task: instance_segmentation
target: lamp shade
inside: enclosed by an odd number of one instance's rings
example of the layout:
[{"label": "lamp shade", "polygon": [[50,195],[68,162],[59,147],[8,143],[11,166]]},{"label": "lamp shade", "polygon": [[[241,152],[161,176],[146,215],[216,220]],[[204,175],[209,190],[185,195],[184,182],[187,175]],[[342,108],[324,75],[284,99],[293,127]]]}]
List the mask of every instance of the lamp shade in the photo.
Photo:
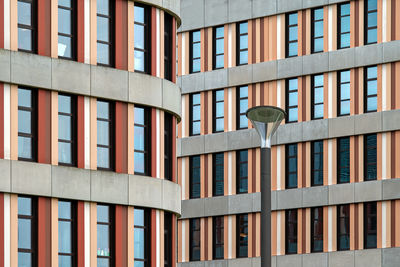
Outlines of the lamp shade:
[{"label": "lamp shade", "polygon": [[281,122],[286,116],[286,112],[278,107],[270,106],[259,106],[248,109],[246,113],[247,118],[252,122],[252,124],[259,134],[261,138],[261,148],[271,148],[271,139]]}]

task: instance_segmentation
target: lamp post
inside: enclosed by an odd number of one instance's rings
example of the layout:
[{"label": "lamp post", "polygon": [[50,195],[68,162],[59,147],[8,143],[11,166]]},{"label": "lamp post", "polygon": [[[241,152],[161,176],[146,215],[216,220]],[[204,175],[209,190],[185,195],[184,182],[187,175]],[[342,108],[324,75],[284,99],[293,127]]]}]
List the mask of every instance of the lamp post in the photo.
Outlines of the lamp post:
[{"label": "lamp post", "polygon": [[261,140],[261,216],[261,267],[267,267],[271,266],[271,155],[270,151],[271,147],[271,138],[277,129],[281,122],[286,116],[286,112],[279,108],[271,106],[257,106],[247,110],[246,115],[260,136]]}]

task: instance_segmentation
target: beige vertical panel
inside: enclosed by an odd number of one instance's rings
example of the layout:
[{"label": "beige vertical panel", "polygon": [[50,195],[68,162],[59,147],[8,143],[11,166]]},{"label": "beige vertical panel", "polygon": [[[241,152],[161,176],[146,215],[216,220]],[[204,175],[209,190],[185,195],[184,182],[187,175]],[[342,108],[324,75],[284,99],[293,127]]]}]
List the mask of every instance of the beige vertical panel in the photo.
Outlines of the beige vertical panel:
[{"label": "beige vertical panel", "polygon": [[51,164],[54,165],[58,165],[58,92],[52,90],[51,95]]},{"label": "beige vertical panel", "polygon": [[185,95],[184,98],[184,106],[186,117],[184,118],[185,120],[185,129],[183,129],[182,137],[188,137],[189,135],[189,130],[190,118],[189,114],[190,104],[189,95]]},{"label": "beige vertical panel", "polygon": [[[399,17],[400,11],[400,6],[396,1],[396,9],[395,14],[396,12],[395,20],[396,30],[395,35],[396,35],[394,39],[396,40],[400,40],[400,27],[397,26],[400,25],[400,15]],[[397,1],[399,0],[394,0]]]},{"label": "beige vertical panel", "polygon": [[[383,91],[384,90],[382,87],[382,98],[384,98],[383,101],[386,101],[386,107],[383,106],[383,103],[382,105],[382,109],[383,111],[388,110],[390,110],[392,106],[392,103],[396,103],[395,102],[392,95],[392,89],[391,91],[392,85],[392,64],[386,64],[386,76],[383,78],[386,78],[386,87],[385,94],[384,96]],[[382,86],[383,88],[383,84],[382,82]]]},{"label": "beige vertical panel", "polygon": [[10,148],[10,159],[13,160],[18,160],[18,86],[16,85],[11,85],[10,88],[10,102],[11,100],[10,107],[10,143],[11,141]]},{"label": "beige vertical panel", "polygon": [[228,61],[229,52],[228,54],[229,48],[228,49],[229,44],[229,37],[228,39],[229,33],[229,25],[227,24],[225,25],[224,26],[224,68],[228,68]]},{"label": "beige vertical panel", "polygon": [[130,103],[128,103],[128,151],[128,174],[134,174],[134,105]]},{"label": "beige vertical panel", "polygon": [[213,173],[213,165],[212,156],[211,154],[207,156],[207,162],[208,160],[207,169],[207,187],[208,185],[207,192],[207,197],[212,197],[213,195],[213,185],[212,181]]},{"label": "beige vertical panel", "polygon": [[303,210],[305,214],[304,215],[306,219],[304,220],[306,221],[305,232],[303,232],[303,239],[307,240],[306,241],[305,244],[305,248],[303,248],[303,252],[307,253],[311,253],[311,214],[311,209],[309,208]]},{"label": "beige vertical panel", "polygon": [[[303,48],[307,42],[303,37],[303,16],[305,16],[306,12],[301,10],[297,12],[298,14],[298,56],[302,56],[303,54]],[[285,22],[286,24],[286,21]]]},{"label": "beige vertical panel", "polygon": [[11,194],[10,197],[10,265],[13,266],[18,266],[18,195],[14,194]]},{"label": "beige vertical panel", "polygon": [[298,184],[298,188],[302,188],[306,185],[303,184],[303,161],[304,163],[303,156],[303,147],[302,143],[298,143],[297,146],[298,153],[297,154],[297,168]]},{"label": "beige vertical panel", "polygon": [[[131,266],[133,265],[134,253],[134,207],[130,206],[128,206],[127,209],[127,248],[128,266],[132,267]],[[180,239],[178,237],[178,243]]]},{"label": "beige vertical panel", "polygon": [[377,248],[382,248],[383,243],[382,245],[383,238],[382,234],[383,231],[382,218],[383,220],[382,215],[383,207],[382,202],[377,202]]},{"label": "beige vertical panel", "polygon": [[305,177],[306,183],[303,187],[311,187],[311,161],[313,161],[313,159],[311,159],[311,142],[306,142],[306,157],[307,158],[303,159],[303,164],[305,168],[306,178]]},{"label": "beige vertical panel", "polygon": [[286,58],[285,57],[285,44],[286,40],[285,29],[285,15],[279,15],[277,16],[281,16],[281,20],[280,27],[281,34],[280,53],[280,59]]},{"label": "beige vertical panel", "polygon": [[279,172],[280,172],[281,182],[280,180],[282,190],[286,188],[286,179],[285,164],[286,164],[285,160],[285,156],[286,152],[285,149],[285,145],[281,145],[280,148],[280,155],[281,153],[280,162],[280,170],[276,170]]},{"label": "beige vertical panel", "polygon": [[[207,95],[208,95],[208,110],[205,111],[208,117],[207,118],[208,125],[207,126],[208,130],[207,134],[211,134],[213,130],[213,126],[212,122],[213,120],[212,116],[213,108],[212,102],[213,104],[213,92],[211,91],[209,91]],[[211,57],[209,57],[209,62],[211,61]]]},{"label": "beige vertical panel", "polygon": [[183,44],[185,48],[185,69],[184,69],[182,74],[189,74],[189,60],[190,62],[189,56],[190,44],[189,40],[190,38],[189,33],[186,33],[185,36],[185,43]]},{"label": "beige vertical panel", "polygon": [[358,206],[358,211],[355,212],[358,212],[358,229],[356,225],[356,230],[358,230],[358,244],[358,249],[363,249],[364,239],[363,232],[364,234],[364,217],[363,219],[364,214],[364,210],[363,203],[359,203]]},{"label": "beige vertical panel", "polygon": [[10,0],[10,49],[13,51],[18,51],[18,13],[17,9],[18,1],[16,0]]},{"label": "beige vertical panel", "polygon": [[[207,51],[205,51],[205,29],[201,29],[200,32],[200,46],[201,44],[200,53],[200,70],[201,72],[205,72],[205,53],[206,55]],[[190,49],[188,46],[188,50]],[[190,44],[189,45],[190,47]]]},{"label": "beige vertical panel", "polygon": [[[399,213],[400,215],[400,200],[395,200],[395,214],[397,215],[395,219],[395,229],[400,229],[400,219],[398,215]],[[400,246],[400,231],[395,231],[395,246],[398,247]]]},{"label": "beige vertical panel", "polygon": [[189,165],[190,161],[189,157],[188,156],[185,161],[186,166],[185,167],[185,199],[189,199],[190,183],[189,171],[190,163]]},{"label": "beige vertical panel", "polygon": [[355,218],[357,210],[357,204],[350,204],[350,250],[355,250],[356,248],[356,232],[355,234],[356,228],[356,222]]},{"label": "beige vertical panel", "polygon": [[[328,95],[329,93],[328,91],[329,87],[328,82],[329,84],[329,75],[328,73],[324,73],[323,76],[324,80],[323,84],[324,84],[323,94],[324,112],[324,119],[327,119],[329,116],[329,99]],[[338,91],[334,89],[338,88],[333,86],[332,86],[333,92],[334,92]],[[333,98],[334,99],[336,98],[336,94]]]},{"label": "beige vertical panel", "polygon": [[362,182],[364,179],[364,164],[363,166],[364,160],[364,136],[360,135],[359,137],[358,135],[358,169],[359,182]]},{"label": "beige vertical panel", "polygon": [[[382,172],[385,162],[382,161],[382,155],[383,147],[382,149],[383,141],[382,143],[383,135],[382,133],[378,133],[377,136],[377,180],[382,180]],[[386,134],[389,135],[391,134]]]},{"label": "beige vertical panel", "polygon": [[160,10],[160,28],[159,32],[160,46],[160,59],[159,57],[160,63],[160,78],[164,78],[164,57],[165,53],[164,48],[164,11],[162,10]]},{"label": "beige vertical panel", "polygon": [[97,4],[96,0],[90,0],[90,64],[95,65],[97,64]]},{"label": "beige vertical panel", "polygon": [[205,118],[206,114],[205,107],[206,94],[205,92],[201,92],[200,95],[200,104],[201,102],[200,109],[200,133],[201,135],[205,135]]},{"label": "beige vertical panel", "polygon": [[391,218],[392,216],[391,211],[392,201],[387,201],[383,202],[386,204],[386,224],[384,225],[382,225],[382,227],[386,227],[386,243],[383,244],[383,247],[391,247],[392,242],[391,237],[392,236],[391,233],[392,229]]},{"label": "beige vertical panel", "polygon": [[262,256],[261,255],[261,236],[261,215],[260,213],[256,213],[256,230],[255,228],[256,233],[255,238],[256,236],[256,245],[255,252],[257,254],[253,256],[258,257]]},{"label": "beige vertical panel", "polygon": [[386,3],[386,11],[385,9],[386,14],[383,19],[385,20],[386,26],[386,40],[383,40],[383,42],[390,41],[394,40],[394,36],[392,36],[392,12],[391,14],[392,8],[392,2],[391,0],[387,0]]},{"label": "beige vertical panel", "polygon": [[[350,72],[350,115],[353,115],[357,113],[356,107],[355,103],[358,102],[356,98],[356,83],[358,83],[356,73],[356,69],[351,69]],[[353,3],[352,1],[351,3]]]},{"label": "beige vertical panel", "polygon": [[52,0],[51,3],[51,57],[54,58],[58,58],[58,0]]},{"label": "beige vertical panel", "polygon": [[[177,241],[177,249],[178,253],[177,258],[178,256],[177,261],[179,262],[183,262],[182,255],[182,224],[182,220],[178,220],[177,223],[177,230],[178,234]],[[132,259],[134,254],[135,253],[132,253]],[[134,244],[131,245],[134,247]],[[133,227],[132,228],[133,230]],[[133,238],[132,239],[133,241]]]},{"label": "beige vertical panel", "polygon": [[[308,9],[305,11],[306,21],[306,25],[305,30],[306,28],[306,35],[305,33],[306,39],[307,40],[311,40],[311,11],[312,10]],[[311,53],[311,41],[306,42],[306,55],[312,54]],[[304,15],[304,10],[303,13]]]},{"label": "beige vertical panel", "polygon": [[58,266],[58,200],[52,197],[51,202],[51,260],[52,266]]},{"label": "beige vertical panel", "polygon": [[302,254],[303,252],[303,241],[306,237],[305,238],[305,233],[303,233],[303,216],[305,216],[305,209],[297,209],[297,241],[298,239],[297,246],[297,252],[298,254]]},{"label": "beige vertical panel", "polygon": [[238,128],[237,125],[238,122],[239,124],[239,120],[237,123],[236,119],[237,118],[236,113],[238,111],[240,111],[240,107],[238,106],[237,108],[236,104],[237,106],[236,96],[237,98],[237,90],[240,90],[236,87],[232,87],[234,88],[231,88],[231,102],[228,104],[231,105],[231,110],[232,118],[230,118],[232,123],[232,130],[234,131]]},{"label": "beige vertical panel", "polygon": [[[188,248],[190,247],[189,236],[190,238],[190,220],[185,220],[185,226],[186,224],[185,231],[185,247]],[[188,262],[190,258],[190,254],[188,249],[186,249],[185,258],[183,261]]]},{"label": "beige vertical panel", "polygon": [[[212,50],[213,46],[213,32],[212,28],[208,28],[207,32],[208,36],[207,42],[208,40],[207,48],[208,48],[206,52],[207,52],[207,56],[208,60],[207,63],[208,71],[210,71],[212,70],[213,62],[213,54]],[[208,102],[211,103],[213,102]]]},{"label": "beige vertical panel", "polygon": [[356,9],[356,1],[351,1],[350,4],[350,47],[352,48],[356,46],[357,46],[356,41],[356,15],[355,17]]},{"label": "beige vertical panel", "polygon": [[280,214],[281,219],[280,224],[281,224],[280,226],[281,232],[279,233],[277,233],[281,235],[281,239],[280,255],[282,255],[286,254],[285,247],[285,215],[285,211],[279,211],[281,215]]},{"label": "beige vertical panel", "polygon": [[328,163],[329,165],[328,159],[329,155],[328,154],[328,140],[323,140],[323,185],[328,185]]},{"label": "beige vertical panel", "polygon": [[[229,111],[229,105],[232,105],[232,103],[229,103],[228,89],[225,88],[224,91],[224,130],[225,132],[229,130],[228,127],[228,123],[230,119],[229,116],[230,116]],[[226,59],[226,56],[225,57]]]},{"label": "beige vertical panel", "polygon": [[[359,77],[358,84],[358,114],[363,114],[364,112],[364,76],[364,70],[363,68],[359,68],[358,71],[358,79]],[[379,88],[379,85],[378,86]]]},{"label": "beige vertical panel", "polygon": [[383,0],[377,0],[377,35],[377,41],[378,43],[382,43],[383,39],[382,36],[383,32],[382,25],[382,20],[383,4]]},{"label": "beige vertical panel", "polygon": [[231,25],[230,23],[231,37],[231,56],[230,54],[232,66],[236,66],[237,62],[236,61],[236,55],[238,47],[237,49],[236,44],[236,38],[239,38],[236,35],[236,23],[232,23]]},{"label": "beige vertical panel", "polygon": [[260,63],[261,61],[261,44],[260,27],[260,20],[259,18],[253,21],[255,21],[256,34],[255,38],[256,40],[256,52],[255,50],[256,56],[256,62],[254,63]]},{"label": "beige vertical panel", "polygon": [[307,93],[306,91],[310,91],[311,90],[306,90],[306,88],[303,88],[303,79],[307,78],[303,76],[304,77],[298,77],[298,122],[300,122],[304,121],[305,118],[303,116],[303,109],[305,109],[308,107],[304,107],[303,102],[303,98],[305,98]]},{"label": "beige vertical panel", "polygon": [[255,27],[255,20],[249,20],[248,23],[248,64],[253,64],[253,60],[252,62],[253,57],[253,53],[255,53],[252,48],[253,46],[253,27]]},{"label": "beige vertical panel", "polygon": [[[165,173],[164,168],[165,168],[164,164],[165,152],[165,148],[164,131],[165,127],[164,116],[165,115],[164,111],[160,110],[160,127],[159,131],[160,137],[160,149],[159,147],[160,153],[160,178],[165,178]],[[164,72],[162,70],[162,76]]]},{"label": "beige vertical panel", "polygon": [[97,101],[95,98],[91,98],[90,101],[90,143],[91,141],[90,148],[90,165],[92,170],[96,170],[97,168]]},{"label": "beige vertical panel", "polygon": [[[178,76],[182,76],[183,75],[182,64],[182,59],[183,61],[182,54],[182,33],[178,33],[177,38],[178,53],[177,56],[178,63],[178,67],[177,72],[178,70]],[[133,2],[132,1],[128,1],[128,3],[132,3],[133,6]],[[132,27],[134,27],[134,23],[132,20]],[[132,69],[133,67],[133,61],[132,63]],[[133,48],[132,51],[133,53]],[[129,6],[128,7],[129,9]]]},{"label": "beige vertical panel", "polygon": [[[306,120],[311,120],[311,108],[313,105],[312,106],[311,92],[312,88],[311,87],[311,79],[312,79],[310,75],[306,76],[301,78],[306,80],[306,88],[302,88],[303,93],[305,90],[305,94],[302,96],[306,98],[306,106],[304,107],[302,107],[302,109],[306,109]],[[309,90],[306,89],[310,88],[309,89]],[[299,118],[301,117],[300,115]]]},{"label": "beige vertical panel", "polygon": [[[358,37],[358,45],[356,43],[356,46],[362,46],[364,45],[364,0],[360,0],[359,2],[358,0],[358,6],[359,8],[358,13],[359,17],[358,22],[359,27],[358,32],[359,36]],[[353,0],[352,2],[354,2]]]},{"label": "beige vertical panel", "polygon": [[[127,9],[128,7],[128,18],[127,22],[128,28],[128,71],[133,72],[134,70],[134,2],[132,1],[128,1],[127,4],[128,4]],[[181,58],[181,53],[180,55],[178,51],[178,56],[180,60]],[[180,71],[180,66],[180,64],[178,64],[178,71]],[[177,75],[181,75],[181,71],[179,74]],[[181,37],[181,33],[179,36]],[[179,40],[181,41],[181,38]]]},{"label": "beige vertical panel", "polygon": [[392,179],[390,178],[395,177],[393,173],[392,175],[392,153],[391,149],[392,145],[392,137],[391,133],[387,133],[386,136],[386,159],[384,162],[382,158],[382,168],[385,169],[386,173],[385,177],[384,178],[382,173],[382,176],[383,178]]},{"label": "beige vertical panel", "polygon": [[232,258],[236,258],[236,249],[235,249],[237,245],[236,234],[236,226],[237,228],[236,221],[236,216],[234,215],[232,216],[228,216],[231,218],[232,222],[232,228],[230,233],[232,236],[232,242],[231,244],[232,250],[231,252]]},{"label": "beige vertical panel", "polygon": [[277,233],[277,211],[272,211],[271,214],[271,254],[272,256],[276,256],[277,254],[277,235],[280,233]]},{"label": "beige vertical panel", "polygon": [[[337,206],[333,206],[332,209],[332,238],[333,236],[332,243],[332,250],[335,251],[337,250],[337,238],[336,240],[337,234]],[[327,225],[324,224],[324,229]]]},{"label": "beige vertical panel", "polygon": [[229,216],[224,216],[224,259],[228,259],[229,257],[229,239],[228,237],[230,233],[229,232],[228,223],[229,225]]},{"label": "beige vertical panel", "polygon": [[350,139],[350,183],[354,183],[355,181],[356,172],[357,164],[355,156],[355,143],[356,141],[355,136],[351,136]]},{"label": "beige vertical panel", "polygon": [[[396,131],[395,134],[395,153],[395,159],[400,159],[400,131]],[[396,164],[395,169],[395,174],[394,172],[393,177],[400,177],[400,168],[399,164]],[[399,214],[400,214],[400,213],[396,213]]]},{"label": "beige vertical panel", "polygon": [[261,170],[261,165],[260,167],[261,159],[261,150],[260,148],[256,148],[256,158],[252,160],[255,160],[256,169],[255,178],[256,185],[255,186],[256,192],[260,192],[261,184],[261,178],[260,176],[261,172],[256,170]]},{"label": "beige vertical panel", "polygon": [[[377,110],[378,112],[382,111],[382,71],[383,73],[382,68],[383,65],[378,65],[377,68]],[[390,89],[387,89],[387,91],[390,91]],[[388,87],[386,88],[391,88],[389,87]]]},{"label": "beige vertical panel", "polygon": [[330,243],[329,236],[329,229],[328,227],[330,222],[329,221],[329,208],[331,208],[326,206],[324,207],[323,208],[323,250],[324,252],[328,252],[329,250],[329,241]]},{"label": "beige vertical panel", "polygon": [[[338,5],[332,5],[332,40],[328,40],[328,42],[332,44],[332,50],[337,50],[338,34],[337,36],[338,28],[337,26],[338,22]],[[352,32],[350,27],[350,35],[352,35]]]},{"label": "beige vertical panel", "polygon": [[[204,173],[205,167],[205,155],[200,155],[200,188],[200,196],[201,198],[205,198],[205,171]],[[190,184],[190,181],[189,182]]]},{"label": "beige vertical panel", "polygon": [[97,267],[97,204],[95,203],[90,203],[90,257],[91,267]]},{"label": "beige vertical panel", "polygon": [[269,56],[269,60],[276,60],[277,58],[277,41],[276,43],[277,35],[277,16],[273,16],[268,18],[269,22],[268,29],[269,33],[268,40],[269,53],[268,51]]},{"label": "beige vertical panel", "polygon": [[264,62],[269,61],[269,56],[270,58],[269,51],[269,18],[271,17],[265,17],[260,19],[264,22],[263,34],[263,38],[261,38],[264,44],[264,47],[262,47],[264,55],[264,56],[265,57],[260,60]]},{"label": "beige vertical panel", "polygon": [[[207,256],[206,260],[212,260],[213,258],[213,218],[211,217],[206,218],[207,221],[208,219],[208,231],[206,234],[208,243],[206,244]],[[224,230],[226,227],[225,220],[225,216],[224,219]],[[225,245],[224,248],[224,252],[225,254],[226,247]],[[223,244],[228,244],[226,243],[225,243],[225,239]]]},{"label": "beige vertical panel", "polygon": [[252,97],[255,97],[256,105],[257,106],[259,106],[261,104],[260,101],[260,83],[256,83],[256,84],[252,86],[255,86],[256,95]]},{"label": "beige vertical panel", "polygon": [[252,189],[253,187],[253,170],[252,166],[253,162],[253,156],[252,149],[249,149],[248,152],[248,193],[253,193]]},{"label": "beige vertical panel", "polygon": [[249,213],[248,216],[248,256],[249,258],[254,257],[253,252],[252,254],[253,250],[253,217],[251,213]]},{"label": "beige vertical panel", "polygon": [[229,152],[224,152],[224,194],[225,196],[229,195],[229,183],[228,178],[229,180],[228,171],[229,158],[228,156]]},{"label": "beige vertical panel", "polygon": [[329,17],[328,19],[329,13],[329,6],[324,6],[323,9],[323,13],[324,13],[323,17],[324,33],[323,31],[324,37],[324,52],[328,52],[329,50],[329,42],[332,40],[329,40],[329,22],[328,24]]}]

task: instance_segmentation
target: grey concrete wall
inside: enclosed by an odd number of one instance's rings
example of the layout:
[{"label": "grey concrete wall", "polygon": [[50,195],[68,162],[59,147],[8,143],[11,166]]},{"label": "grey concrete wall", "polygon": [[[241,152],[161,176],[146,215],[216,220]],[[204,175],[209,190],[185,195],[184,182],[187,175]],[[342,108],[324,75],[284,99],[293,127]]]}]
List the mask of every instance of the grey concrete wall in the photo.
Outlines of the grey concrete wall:
[{"label": "grey concrete wall", "polygon": [[0,192],[35,195],[49,197],[118,204],[145,207],[169,211],[179,215],[181,214],[181,189],[178,184],[162,179],[157,179],[150,177],[124,174],[120,174],[113,172],[82,169],[71,167],[59,166],[20,161],[12,161],[2,159],[0,162],[0,170],[2,174],[0,181]]},{"label": "grey concrete wall", "polygon": [[136,73],[99,66],[80,63],[67,60],[50,58],[28,53],[11,51],[0,48],[0,82],[10,83],[25,86],[34,87],[63,92],[109,99],[151,106],[157,108],[165,110],[176,115],[180,121],[181,111],[181,91],[177,84],[152,76],[146,74]]},{"label": "grey concrete wall", "polygon": [[179,77],[183,94],[222,88],[232,87],[260,82],[264,82],[327,72],[331,72],[353,68],[386,63],[395,62],[400,60],[400,41],[392,41],[383,43],[322,53],[278,60],[229,68],[221,70],[190,74]]},{"label": "grey concrete wall", "polygon": [[135,0],[135,2],[141,2],[145,4],[150,5],[157,7],[166,11],[172,15],[176,18],[178,23],[178,28],[181,24],[181,18],[180,14],[181,10],[181,0]]}]

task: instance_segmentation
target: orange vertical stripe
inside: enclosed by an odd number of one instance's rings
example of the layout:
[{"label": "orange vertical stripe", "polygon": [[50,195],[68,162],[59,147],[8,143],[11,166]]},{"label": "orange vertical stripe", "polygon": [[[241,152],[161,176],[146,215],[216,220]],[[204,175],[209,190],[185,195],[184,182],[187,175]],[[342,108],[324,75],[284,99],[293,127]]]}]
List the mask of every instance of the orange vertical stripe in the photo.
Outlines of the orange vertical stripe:
[{"label": "orange vertical stripe", "polygon": [[37,148],[37,158],[39,163],[43,163],[50,164],[51,162],[51,91],[41,90],[37,90],[38,104],[38,134],[37,143],[38,141]]},{"label": "orange vertical stripe", "polygon": [[51,207],[51,203],[50,198],[38,197],[37,202],[37,210],[38,230],[37,234],[38,242],[38,249],[37,253],[38,257],[38,266],[49,267],[51,266]]}]

